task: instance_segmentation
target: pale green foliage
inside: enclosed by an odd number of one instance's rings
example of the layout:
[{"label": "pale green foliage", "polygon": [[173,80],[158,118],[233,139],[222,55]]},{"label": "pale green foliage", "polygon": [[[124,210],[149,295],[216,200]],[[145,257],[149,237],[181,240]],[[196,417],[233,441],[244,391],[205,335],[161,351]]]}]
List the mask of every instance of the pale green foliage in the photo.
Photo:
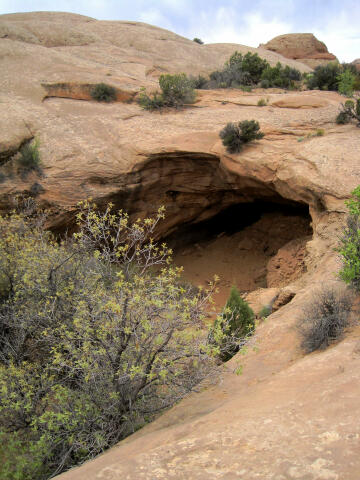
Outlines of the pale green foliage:
[{"label": "pale green foliage", "polygon": [[45,479],[98,454],[141,426],[157,413],[170,406],[188,392],[211,371],[224,334],[219,330],[216,344],[208,344],[203,319],[214,285],[210,285],[209,290],[196,293],[179,281],[181,270],[171,265],[171,251],[164,245],[156,245],[150,238],[164,214],[161,208],[156,217],[132,222],[124,212],[113,212],[110,205],[102,214],[89,203],[83,203],[78,214],[79,232],[66,242],[56,242],[40,223],[16,214],[0,220],[0,429],[4,443],[0,448],[0,478],[9,480]]},{"label": "pale green foliage", "polygon": [[145,110],[154,110],[163,107],[170,107],[177,108],[186,104],[190,104],[194,103],[196,96],[192,80],[187,77],[184,73],[171,75],[167,74],[159,76],[159,85],[161,89],[161,93],[156,92],[151,96],[147,95],[145,89],[142,89],[139,97],[139,103]]},{"label": "pale green foliage", "polygon": [[342,260],[342,268],[339,274],[341,279],[352,286],[358,291],[360,291],[360,185],[352,193],[352,197],[346,204],[348,208],[349,214],[347,221],[347,226],[344,231],[343,235],[340,240],[339,252]]},{"label": "pale green foliage", "polygon": [[345,69],[343,72],[338,75],[338,91],[343,95],[350,97],[353,95],[354,91],[354,85],[356,78],[356,77],[349,69]]},{"label": "pale green foliage", "polygon": [[19,153],[18,160],[17,160],[21,170],[22,175],[25,176],[31,171],[35,171],[39,174],[41,174],[41,162],[39,148],[39,139],[35,138],[32,142],[28,142],[21,147]]}]

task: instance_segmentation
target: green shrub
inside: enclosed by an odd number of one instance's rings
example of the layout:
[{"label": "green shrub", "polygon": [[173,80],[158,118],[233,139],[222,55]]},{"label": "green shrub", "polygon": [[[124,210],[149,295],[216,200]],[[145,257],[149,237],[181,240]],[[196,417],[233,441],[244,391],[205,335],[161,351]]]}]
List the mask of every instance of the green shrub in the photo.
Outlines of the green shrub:
[{"label": "green shrub", "polygon": [[320,128],[321,129],[317,129],[315,135],[318,136],[324,136],[325,132],[325,130]]},{"label": "green shrub", "polygon": [[249,336],[253,333],[255,326],[255,317],[254,313],[246,301],[242,299],[237,288],[233,286],[223,312],[221,316],[216,319],[214,326],[215,331],[220,328],[223,334],[223,338],[219,344],[220,349],[219,354],[220,361],[227,361],[235,355],[239,350],[241,346]]},{"label": "green shrub", "polygon": [[248,52],[244,55],[237,51],[236,51],[225,64],[223,69],[211,73],[208,88],[240,88],[244,86],[254,86],[259,82],[262,71],[269,65],[267,61],[259,57],[257,53]]},{"label": "green shrub", "polygon": [[[104,451],[183,397],[214,368],[218,348],[207,343],[204,315],[211,290],[197,293],[180,281],[180,269],[171,265],[169,249],[164,245],[156,245],[151,239],[164,211],[160,209],[156,217],[131,223],[126,213],[113,211],[111,206],[101,213],[86,202],[78,207],[78,232],[68,241],[59,242],[40,226],[45,219],[16,214],[0,219],[0,327],[0,446],[1,478],[5,480],[45,480]],[[219,330],[217,340],[222,343],[224,335]]]},{"label": "green shrub", "polygon": [[264,137],[264,133],[260,131],[260,126],[258,122],[254,120],[246,120],[235,124],[237,123],[229,123],[221,130],[219,135],[222,140],[223,144],[227,149],[228,153],[233,153],[240,152],[242,149],[244,144]]},{"label": "green shrub", "polygon": [[257,105],[258,106],[263,107],[261,106],[265,106],[267,105],[267,101],[263,98],[262,98],[258,100]]},{"label": "green shrub", "polygon": [[[241,63],[241,69],[249,74],[251,79],[252,84],[257,84],[260,80],[262,74],[264,70],[268,67],[268,63],[265,59],[261,59],[257,53],[252,54],[251,52],[247,52],[243,57]],[[230,63],[231,65],[232,56],[230,59]]]},{"label": "green shrub", "polygon": [[307,354],[317,350],[326,348],[332,343],[342,337],[345,329],[349,324],[349,315],[352,308],[353,298],[351,294],[338,289],[330,289],[321,290],[304,309],[302,317],[299,320],[297,325],[302,338],[301,347]]},{"label": "green shrub", "polygon": [[355,102],[351,100],[347,100],[344,104],[341,105],[341,110],[337,116],[336,121],[337,124],[346,124],[351,122],[351,120],[356,120],[359,127],[360,125],[360,98]]},{"label": "green shrub", "polygon": [[261,75],[261,82],[260,84],[262,88],[270,88],[274,87],[279,88],[294,88],[295,84],[294,81],[301,81],[301,73],[297,70],[288,66],[283,67],[279,61],[276,66],[272,67],[269,65],[264,69]]},{"label": "green shrub", "polygon": [[160,109],[165,106],[165,103],[163,98],[162,95],[157,92],[156,92],[151,96],[149,96],[146,92],[145,88],[142,88],[139,95],[138,102],[141,107],[146,110],[152,111],[158,109]]},{"label": "green shrub", "polygon": [[152,110],[164,107],[171,107],[178,108],[186,104],[190,104],[195,102],[196,94],[191,80],[184,73],[172,75],[166,74],[159,77],[159,85],[161,89],[161,93],[155,92],[151,97],[147,95],[145,89],[142,89],[139,98],[139,103],[141,107],[148,110]]},{"label": "green shrub", "polygon": [[169,74],[161,75],[159,79],[159,83],[164,101],[167,106],[176,108],[185,104],[189,104],[194,103],[196,96],[194,89],[191,84],[191,82],[183,72],[182,74],[178,74],[172,75]]},{"label": "green shrub", "polygon": [[259,317],[262,318],[267,318],[272,312],[272,310],[270,306],[266,305],[267,306],[262,307],[261,311],[259,313]]},{"label": "green shrub", "polygon": [[116,89],[113,87],[104,83],[99,83],[92,88],[90,93],[92,98],[97,101],[100,102],[108,102],[106,103],[112,102],[116,100]]},{"label": "green shrub", "polygon": [[330,63],[324,66],[317,66],[311,76],[308,80],[308,88],[311,89],[329,90],[334,91],[338,90],[339,78],[340,73],[341,75],[341,67],[336,63]]},{"label": "green shrub", "polygon": [[193,40],[194,42],[199,44],[202,45],[205,43],[199,38],[195,37]]},{"label": "green shrub", "polygon": [[348,209],[347,225],[340,240],[340,245],[338,250],[342,261],[342,268],[340,271],[339,276],[343,281],[351,286],[358,292],[360,291],[360,185],[351,193],[352,197],[349,201],[345,202]]},{"label": "green shrub", "polygon": [[354,89],[354,85],[356,77],[349,69],[345,69],[338,77],[338,90],[340,94],[350,97],[353,96]]},{"label": "green shrub", "polygon": [[21,173],[25,177],[29,172],[34,171],[41,173],[41,162],[39,148],[39,141],[40,140],[36,139],[31,142],[26,143],[20,148],[19,155],[17,161],[20,167]]},{"label": "green shrub", "polygon": [[190,75],[189,78],[190,83],[193,89],[206,89],[208,85],[208,81],[204,76],[200,75],[197,76],[197,77]]},{"label": "green shrub", "polygon": [[339,124],[346,124],[350,123],[351,119],[345,111],[340,111],[336,118],[336,123]]}]

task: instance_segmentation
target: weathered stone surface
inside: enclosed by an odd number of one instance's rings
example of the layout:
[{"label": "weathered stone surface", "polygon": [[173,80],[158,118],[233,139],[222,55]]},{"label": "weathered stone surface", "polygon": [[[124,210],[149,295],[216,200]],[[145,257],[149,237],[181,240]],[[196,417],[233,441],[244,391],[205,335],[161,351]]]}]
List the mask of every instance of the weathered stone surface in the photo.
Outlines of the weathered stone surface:
[{"label": "weathered stone surface", "polygon": [[[76,15],[41,13],[1,16],[0,61],[0,147],[1,171],[8,177],[0,186],[0,208],[3,213],[12,207],[16,195],[27,193],[34,182],[41,183],[44,190],[36,199],[50,211],[49,226],[55,230],[71,229],[78,201],[91,196],[100,206],[109,201],[137,216],[152,214],[160,205],[165,205],[168,213],[158,232],[159,237],[174,232],[183,223],[197,223],[234,204],[248,204],[257,200],[288,205],[301,204],[310,210],[313,234],[305,247],[303,275],[289,278],[295,298],[269,317],[258,329],[256,344],[259,350],[235,358],[225,366],[221,382],[205,391],[190,396],[155,422],[93,461],[59,477],[74,480],[88,479],[244,479],[358,480],[359,464],[359,330],[348,332],[344,341],[324,352],[303,357],[294,324],[318,286],[334,279],[339,263],[334,247],[343,229],[346,209],[343,202],[360,182],[358,155],[360,148],[359,129],[354,125],[337,126],[334,121],[343,97],[331,92],[303,92],[293,95],[280,90],[245,92],[237,90],[202,91],[195,106],[177,111],[145,112],[135,103],[99,104],[79,97],[43,99],[48,94],[42,85],[72,84],[71,91],[84,84],[109,83],[123,92],[135,92],[142,85],[154,88],[159,74],[167,72],[205,73],[220,67],[234,50],[264,52],[273,63],[282,58],[276,53],[235,45],[200,45],[161,29],[132,22],[100,22]],[[263,140],[247,145],[240,154],[228,155],[217,135],[225,124],[247,119],[258,120],[265,135]],[[23,142],[34,137],[39,138],[44,177],[32,173],[23,179],[12,156]],[[276,297],[283,306],[286,302],[286,289],[277,286],[261,295],[262,301]],[[244,256],[249,250],[249,241],[240,239],[235,254]],[[268,106],[258,108],[257,101],[264,96],[269,99]],[[289,64],[306,71],[311,70],[292,59]],[[243,376],[232,373],[239,364],[243,365]],[[313,135],[319,127],[325,130],[325,136]]]},{"label": "weathered stone surface", "polygon": [[326,45],[320,41],[311,33],[294,33],[277,36],[265,44],[259,46],[280,54],[287,58],[296,59],[308,65],[313,68],[319,65],[325,64],[331,61],[337,61],[336,56],[328,52]]}]

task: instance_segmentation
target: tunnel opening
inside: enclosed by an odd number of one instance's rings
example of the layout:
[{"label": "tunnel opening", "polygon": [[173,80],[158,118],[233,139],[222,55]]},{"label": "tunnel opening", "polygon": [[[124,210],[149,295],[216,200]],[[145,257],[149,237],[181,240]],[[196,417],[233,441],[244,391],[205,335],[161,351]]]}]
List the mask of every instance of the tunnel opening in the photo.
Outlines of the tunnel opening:
[{"label": "tunnel opening", "polygon": [[220,278],[219,291],[215,296],[216,305],[224,305],[232,285],[236,286],[243,295],[259,288],[283,287],[296,280],[306,271],[305,259],[306,255],[306,244],[312,237],[311,219],[307,205],[287,201],[272,202],[260,201],[236,204],[226,208],[212,217],[197,223],[186,223],[178,226],[176,230],[164,240],[174,250],[174,264],[184,267],[184,278],[195,285],[206,285],[216,273]]}]

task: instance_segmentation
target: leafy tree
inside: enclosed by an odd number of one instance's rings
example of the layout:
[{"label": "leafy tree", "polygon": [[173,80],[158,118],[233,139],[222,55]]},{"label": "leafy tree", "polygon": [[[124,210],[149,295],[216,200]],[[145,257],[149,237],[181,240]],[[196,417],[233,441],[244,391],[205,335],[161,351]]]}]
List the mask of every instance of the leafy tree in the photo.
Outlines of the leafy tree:
[{"label": "leafy tree", "polygon": [[194,42],[199,44],[202,45],[205,43],[199,38],[195,37],[193,40]]},{"label": "leafy tree", "polygon": [[252,84],[257,84],[260,80],[261,76],[263,72],[268,66],[268,62],[264,59],[260,58],[257,53],[252,54],[251,52],[247,52],[243,57],[241,66],[243,71],[248,72],[251,78]]},{"label": "leafy tree", "polygon": [[213,288],[196,292],[179,281],[181,269],[171,265],[171,251],[163,244],[158,246],[150,239],[157,224],[163,217],[162,208],[154,218],[131,222],[124,212],[113,212],[110,205],[101,213],[86,201],[81,206],[77,217],[79,230],[71,239],[60,242],[43,229],[44,219],[32,215],[16,214],[0,219],[0,441],[1,479],[8,480],[46,479],[105,450],[184,396],[197,383],[207,375],[214,365],[214,355],[219,353],[224,335],[219,328],[216,334],[217,341],[209,346],[203,319]]},{"label": "leafy tree", "polygon": [[222,140],[224,146],[226,146],[228,152],[233,153],[240,152],[242,149],[244,144],[264,137],[264,133],[260,131],[260,126],[258,122],[254,120],[246,120],[236,124],[230,122],[221,130],[219,135]]}]

